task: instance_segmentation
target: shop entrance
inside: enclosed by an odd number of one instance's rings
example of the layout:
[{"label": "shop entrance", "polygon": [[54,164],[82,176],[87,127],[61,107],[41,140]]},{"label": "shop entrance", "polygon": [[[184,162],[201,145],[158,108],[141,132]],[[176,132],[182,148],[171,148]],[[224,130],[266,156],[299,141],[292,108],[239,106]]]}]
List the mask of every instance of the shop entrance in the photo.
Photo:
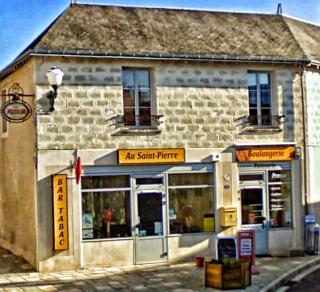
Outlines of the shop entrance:
[{"label": "shop entrance", "polygon": [[134,230],[135,240],[135,264],[142,263],[163,261],[167,261],[167,244],[166,215],[166,198],[164,184],[164,176],[161,175],[157,176],[138,176],[134,177],[135,183],[135,226]]},{"label": "shop entrance", "polygon": [[255,251],[257,255],[263,255],[268,253],[268,243],[266,218],[266,198],[264,188],[260,186],[241,186],[241,216],[242,224],[241,228],[247,230],[255,230],[255,235],[256,249]]}]

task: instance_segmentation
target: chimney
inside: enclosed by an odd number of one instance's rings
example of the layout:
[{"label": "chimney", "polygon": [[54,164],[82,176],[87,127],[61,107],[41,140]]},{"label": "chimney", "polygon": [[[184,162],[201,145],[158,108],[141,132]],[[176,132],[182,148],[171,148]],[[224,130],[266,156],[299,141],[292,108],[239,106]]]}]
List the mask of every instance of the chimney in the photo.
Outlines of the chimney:
[{"label": "chimney", "polygon": [[282,15],[282,4],[280,3],[278,3],[277,12],[276,14],[278,15]]}]

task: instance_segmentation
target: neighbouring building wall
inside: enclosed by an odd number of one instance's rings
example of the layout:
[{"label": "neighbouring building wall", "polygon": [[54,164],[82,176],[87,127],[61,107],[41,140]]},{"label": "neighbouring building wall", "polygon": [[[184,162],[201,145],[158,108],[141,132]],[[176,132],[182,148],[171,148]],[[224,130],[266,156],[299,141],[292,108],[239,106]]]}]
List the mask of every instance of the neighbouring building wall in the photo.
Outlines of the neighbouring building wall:
[{"label": "neighbouring building wall", "polygon": [[318,218],[320,218],[320,187],[319,183],[320,179],[319,165],[320,161],[320,71],[306,71],[306,88],[307,110],[306,117],[307,115],[307,141],[308,167],[307,171],[308,177],[307,179],[309,184],[309,200],[310,212],[318,214]]},{"label": "neighbouring building wall", "polygon": [[[26,97],[23,99],[31,105],[33,112],[32,116],[26,121],[22,123],[7,123],[8,129],[8,134],[0,134],[0,245],[10,250],[14,253],[22,256],[33,265],[36,266],[36,237],[37,233],[36,222],[35,193],[36,195],[36,171],[35,167],[36,159],[36,145],[34,97]],[[0,90],[9,89],[16,81],[23,89],[25,94],[34,94],[34,61],[31,60],[0,82]]]}]

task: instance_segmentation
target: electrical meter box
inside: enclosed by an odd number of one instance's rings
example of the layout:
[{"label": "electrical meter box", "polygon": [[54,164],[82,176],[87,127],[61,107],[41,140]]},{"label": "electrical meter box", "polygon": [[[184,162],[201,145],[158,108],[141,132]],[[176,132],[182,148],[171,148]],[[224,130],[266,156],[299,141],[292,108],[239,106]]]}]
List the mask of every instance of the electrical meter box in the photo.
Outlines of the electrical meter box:
[{"label": "electrical meter box", "polygon": [[220,209],[220,223],[221,227],[225,227],[236,226],[237,224],[237,208],[233,207],[223,207],[221,208]]}]

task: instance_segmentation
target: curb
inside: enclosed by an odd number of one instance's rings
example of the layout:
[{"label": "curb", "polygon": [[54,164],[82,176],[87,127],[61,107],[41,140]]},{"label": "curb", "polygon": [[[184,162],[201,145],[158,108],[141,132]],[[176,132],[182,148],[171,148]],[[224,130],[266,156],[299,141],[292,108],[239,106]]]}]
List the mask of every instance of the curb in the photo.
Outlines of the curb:
[{"label": "curb", "polygon": [[307,270],[316,265],[320,264],[320,256],[318,256],[318,257],[311,260],[306,263],[302,264],[294,269],[290,270],[274,280],[269,284],[261,289],[260,292],[270,292],[275,291],[282,286],[289,280],[290,280],[299,274]]}]

